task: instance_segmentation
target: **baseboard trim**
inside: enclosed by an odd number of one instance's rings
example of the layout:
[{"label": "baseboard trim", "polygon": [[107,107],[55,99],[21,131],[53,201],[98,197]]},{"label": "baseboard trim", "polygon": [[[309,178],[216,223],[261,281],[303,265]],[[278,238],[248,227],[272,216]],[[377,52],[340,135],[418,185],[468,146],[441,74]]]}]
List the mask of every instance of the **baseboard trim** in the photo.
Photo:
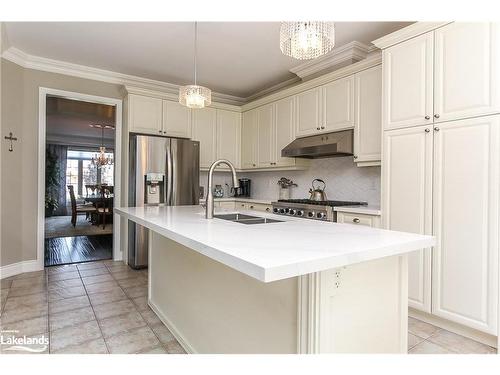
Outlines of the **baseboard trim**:
[{"label": "baseboard trim", "polygon": [[44,269],[43,265],[41,266],[37,260],[31,260],[15,263],[0,267],[0,279],[2,279],[17,275],[22,273],[42,270]]},{"label": "baseboard trim", "polygon": [[160,311],[152,301],[148,299],[148,304],[150,307],[170,331],[179,343],[187,353],[192,354],[199,354],[194,349],[187,341],[172,322]]},{"label": "baseboard trim", "polygon": [[408,316],[425,322],[434,325],[438,327],[474,340],[490,346],[496,348],[497,348],[498,344],[497,337],[493,335],[479,331],[475,329],[467,327],[462,325],[428,313],[419,311],[409,307]]}]

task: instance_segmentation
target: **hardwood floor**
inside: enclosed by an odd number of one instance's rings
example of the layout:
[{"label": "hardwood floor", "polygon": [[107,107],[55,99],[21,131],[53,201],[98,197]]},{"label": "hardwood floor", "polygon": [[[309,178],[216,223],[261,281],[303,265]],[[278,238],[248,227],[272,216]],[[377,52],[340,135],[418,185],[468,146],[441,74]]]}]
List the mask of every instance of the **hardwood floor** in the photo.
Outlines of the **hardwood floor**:
[{"label": "hardwood floor", "polygon": [[65,264],[111,259],[112,257],[112,234],[107,235],[87,236],[63,237],[45,239],[45,266],[51,266]]}]

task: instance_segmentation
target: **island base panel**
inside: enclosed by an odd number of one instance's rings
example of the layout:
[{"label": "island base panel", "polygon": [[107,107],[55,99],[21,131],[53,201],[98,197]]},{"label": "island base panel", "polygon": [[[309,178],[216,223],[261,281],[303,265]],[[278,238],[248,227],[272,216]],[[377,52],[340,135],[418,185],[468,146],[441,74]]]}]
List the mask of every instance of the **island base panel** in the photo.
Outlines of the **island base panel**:
[{"label": "island base panel", "polygon": [[407,340],[407,256],[395,256],[269,283],[264,283],[202,255],[178,243],[152,232],[150,244],[150,286],[149,305],[173,333],[186,351],[193,353],[406,353]]}]

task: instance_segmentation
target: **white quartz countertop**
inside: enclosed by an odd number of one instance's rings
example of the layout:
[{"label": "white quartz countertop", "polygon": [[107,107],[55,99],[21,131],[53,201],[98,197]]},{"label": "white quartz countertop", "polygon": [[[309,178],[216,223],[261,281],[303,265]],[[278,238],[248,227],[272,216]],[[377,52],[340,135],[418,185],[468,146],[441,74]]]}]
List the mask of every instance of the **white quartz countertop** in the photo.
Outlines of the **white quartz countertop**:
[{"label": "white quartz countertop", "polygon": [[[265,204],[270,205],[272,201],[268,200],[258,199],[239,197],[224,197],[222,198],[214,198],[215,203],[216,202],[246,202],[260,204]],[[199,202],[205,202],[207,198],[203,198],[199,200],[201,201]]]},{"label": "white quartz countertop", "polygon": [[353,213],[379,216],[381,215],[381,211],[379,206],[363,205],[359,205],[357,206],[344,206],[334,207],[334,211],[341,212]]},{"label": "white quartz countertop", "polygon": [[[158,206],[154,207],[134,207],[116,208],[115,212],[158,233],[225,265],[264,282],[274,281],[390,256],[404,254],[419,249],[433,246],[435,241],[434,237],[379,229],[369,227],[280,216],[262,212],[248,211],[238,211],[250,215],[277,219],[283,222],[248,225],[215,218],[210,220],[205,219],[203,207],[198,206]],[[216,210],[215,214],[232,212],[225,210]]]}]

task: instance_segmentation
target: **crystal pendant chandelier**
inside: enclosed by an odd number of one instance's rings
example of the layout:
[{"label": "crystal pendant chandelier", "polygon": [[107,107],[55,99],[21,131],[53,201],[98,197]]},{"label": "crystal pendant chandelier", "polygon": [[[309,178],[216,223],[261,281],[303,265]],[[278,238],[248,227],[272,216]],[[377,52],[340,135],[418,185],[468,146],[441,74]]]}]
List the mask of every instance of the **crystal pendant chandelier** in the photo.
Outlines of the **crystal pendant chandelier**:
[{"label": "crystal pendant chandelier", "polygon": [[113,165],[113,159],[111,156],[109,157],[106,156],[106,148],[104,145],[104,129],[114,129],[114,127],[109,125],[91,124],[90,127],[97,128],[101,128],[101,145],[99,148],[100,151],[92,157],[91,162],[92,165],[98,168],[102,168],[104,166]]},{"label": "crystal pendant chandelier", "polygon": [[190,108],[203,108],[211,104],[211,90],[203,86],[197,85],[197,22],[195,22],[194,27],[194,84],[180,87],[179,92],[179,103],[186,106]]},{"label": "crystal pendant chandelier", "polygon": [[333,22],[308,21],[306,22],[282,22],[280,30],[280,48],[283,54],[301,60],[313,59],[323,55],[332,50],[335,44],[334,39],[335,34]]}]

